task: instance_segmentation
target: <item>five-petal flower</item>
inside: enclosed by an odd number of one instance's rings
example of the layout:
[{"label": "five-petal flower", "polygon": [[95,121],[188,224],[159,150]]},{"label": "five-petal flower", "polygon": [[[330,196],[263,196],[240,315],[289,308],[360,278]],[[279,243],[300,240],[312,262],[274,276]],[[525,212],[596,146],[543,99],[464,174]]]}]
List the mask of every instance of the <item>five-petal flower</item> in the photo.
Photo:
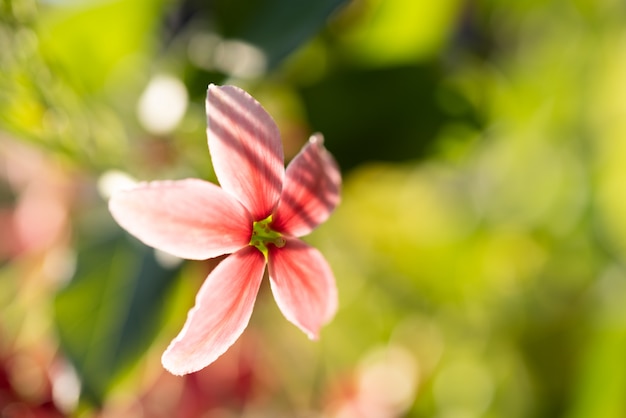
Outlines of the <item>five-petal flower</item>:
[{"label": "five-petal flower", "polygon": [[285,171],[282,145],[278,128],[271,117],[253,97],[237,87],[210,85],[207,93],[208,143],[215,172],[221,186],[197,179],[143,183],[133,188],[115,193],[109,203],[110,212],[120,225],[146,244],[182,258],[203,259],[229,254],[209,275],[197,294],[195,306],[191,309],[184,327],[163,354],[162,361],[165,368],[174,374],[180,375],[200,370],[214,361],[236,341],[248,324],[267,263],[272,292],[283,315],[312,338],[317,338],[320,328],[332,318],[337,308],[337,294],[333,273],[321,253],[299,239],[326,220],[340,200],[341,174],[331,154],[324,148],[322,136],[315,133]]}]

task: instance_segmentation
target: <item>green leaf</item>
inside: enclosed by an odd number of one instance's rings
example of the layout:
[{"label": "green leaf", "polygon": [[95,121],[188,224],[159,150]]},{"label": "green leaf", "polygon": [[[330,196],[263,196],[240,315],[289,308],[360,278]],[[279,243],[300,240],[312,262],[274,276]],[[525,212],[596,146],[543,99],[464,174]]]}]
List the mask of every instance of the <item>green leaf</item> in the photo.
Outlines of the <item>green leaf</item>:
[{"label": "green leaf", "polygon": [[62,349],[75,367],[82,382],[82,399],[92,404],[101,405],[107,393],[115,381],[131,368],[147,349],[157,334],[162,320],[166,298],[179,268],[165,268],[158,263],[152,250],[123,234],[118,228],[112,227],[114,234],[96,234],[97,239],[92,240],[78,253],[77,270],[73,281],[56,296],[55,303],[55,319]]},{"label": "green leaf", "polygon": [[240,39],[249,42],[265,52],[270,69],[274,66],[299,46],[313,36],[324,26],[331,15],[347,2],[346,0],[322,0],[314,1],[272,0],[255,1],[245,0],[229,0],[220,2],[216,5],[223,36]]},{"label": "green leaf", "polygon": [[342,46],[342,52],[350,56],[357,61],[368,66],[378,67],[407,64],[434,56],[445,44],[455,27],[453,23],[457,18],[462,2],[455,0],[446,0],[435,2],[424,2],[409,0],[386,1],[382,0],[369,0],[362,3],[358,23],[340,34],[339,39]]},{"label": "green leaf", "polygon": [[128,65],[129,61],[146,52],[153,46],[151,37],[154,33],[159,22],[160,3],[146,0],[115,0],[98,2],[81,2],[74,4],[49,7],[42,14],[37,28],[41,41],[41,50],[52,64],[58,75],[65,76],[72,84],[75,89],[83,88],[86,93],[97,92],[102,89],[115,71],[125,71],[131,76],[133,67]]}]

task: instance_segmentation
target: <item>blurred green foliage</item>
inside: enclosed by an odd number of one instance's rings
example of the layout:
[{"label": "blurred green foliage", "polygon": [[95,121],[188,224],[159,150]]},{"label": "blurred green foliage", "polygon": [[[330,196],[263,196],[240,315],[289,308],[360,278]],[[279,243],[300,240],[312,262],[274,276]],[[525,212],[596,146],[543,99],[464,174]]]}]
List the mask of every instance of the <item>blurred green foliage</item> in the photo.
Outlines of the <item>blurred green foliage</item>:
[{"label": "blurred green foliage", "polygon": [[[0,360],[11,376],[10,359],[46,345],[48,356],[68,360],[82,384],[82,404],[65,407],[79,416],[98,406],[105,416],[132,416],[128,405],[140,404],[148,417],[157,405],[172,416],[195,416],[172,399],[204,399],[196,412],[225,411],[237,416],[414,417],[587,417],[618,418],[626,415],[626,124],[626,4],[617,0],[501,0],[417,2],[411,0],[299,1],[63,1],[5,0],[0,3],[0,176],[2,180],[0,294],[0,339]],[[312,131],[321,131],[344,172],[343,202],[331,219],[308,239],[327,256],[337,276],[341,310],[314,344],[283,318],[264,285],[248,330],[228,355],[196,376],[177,379],[168,404],[154,403],[165,378],[160,377],[159,355],[178,330],[209,267],[202,263],[171,267],[119,230],[105,214],[106,180],[114,169],[139,179],[198,177],[215,180],[206,146],[204,96],[209,83],[234,83],[250,91],[272,113],[281,129],[287,155],[292,157]],[[69,220],[62,235],[42,246],[16,246],[22,234],[16,212],[45,219],[51,207],[34,204],[27,184],[63,178],[64,188],[55,189]],[[182,85],[186,95],[171,93],[147,101],[166,114],[181,110],[181,117],[168,127],[156,128],[154,110],[140,106],[150,87]],[[29,145],[46,174],[32,174],[27,165],[9,164],[17,143]],[[207,393],[206,381],[225,381],[221,391]],[[0,378],[0,412],[6,398]]]},{"label": "blurred green foliage", "polygon": [[163,322],[163,318],[172,290],[173,279],[180,270],[176,264],[168,267],[159,264],[152,250],[136,242],[130,242],[127,236],[117,233],[112,235],[109,231],[118,231],[109,220],[95,221],[91,219],[82,230],[87,235],[78,238],[76,268],[72,281],[57,294],[54,303],[54,311],[59,339],[64,351],[82,378],[83,395],[85,399],[99,406],[104,402],[103,397],[120,378],[120,372],[129,368],[146,352]]}]

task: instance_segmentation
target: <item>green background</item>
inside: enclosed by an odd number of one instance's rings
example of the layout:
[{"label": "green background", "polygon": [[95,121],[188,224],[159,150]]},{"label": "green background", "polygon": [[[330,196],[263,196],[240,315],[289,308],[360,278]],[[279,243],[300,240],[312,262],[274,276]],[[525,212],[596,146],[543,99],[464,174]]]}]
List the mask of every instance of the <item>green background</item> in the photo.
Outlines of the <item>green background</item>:
[{"label": "green background", "polygon": [[[408,0],[269,0],[159,1],[135,0],[1,0],[0,13],[0,415],[135,417],[262,417],[617,418],[626,416],[626,5],[619,0],[444,0],[436,2]],[[240,85],[258,99],[277,121],[288,158],[292,158],[311,133],[319,130],[342,169],[344,184],[341,204],[330,220],[305,239],[327,256],[336,276],[341,307],[315,343],[283,318],[264,282],[248,329],[227,354],[201,372],[184,377],[172,377],[161,368],[160,355],[182,325],[199,286],[217,261],[173,263],[122,232],[108,214],[102,186],[113,172],[144,180],[196,177],[216,182],[206,145],[204,101],[208,83]],[[165,78],[177,86],[184,113],[172,126],[159,130],[139,116],[138,105],[147,89]]]}]

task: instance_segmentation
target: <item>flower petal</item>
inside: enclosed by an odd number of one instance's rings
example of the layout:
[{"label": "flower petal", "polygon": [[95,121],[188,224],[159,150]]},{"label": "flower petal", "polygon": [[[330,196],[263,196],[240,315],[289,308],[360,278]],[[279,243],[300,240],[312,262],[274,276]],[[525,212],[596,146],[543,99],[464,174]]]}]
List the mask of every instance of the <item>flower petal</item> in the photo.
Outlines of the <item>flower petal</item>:
[{"label": "flower petal", "polygon": [[255,221],[267,218],[272,212],[280,195],[284,178],[284,163],[283,150],[279,130],[271,117],[254,98],[244,91],[234,86],[222,86],[210,85],[207,92],[208,143],[215,172],[222,188],[235,196],[252,214]]},{"label": "flower petal", "polygon": [[263,275],[265,266],[264,256],[256,248],[248,246],[224,259],[209,275],[197,294],[195,307],[190,310],[186,323],[180,333],[170,344],[162,356],[162,364],[167,370],[176,375],[181,375],[197,371],[207,366],[218,358],[237,340],[248,324]]},{"label": "flower petal", "polygon": [[251,216],[239,202],[214,184],[196,179],[188,179],[177,181],[160,181],[141,184],[133,188],[114,193],[109,202],[109,209],[116,221],[126,230],[148,245],[182,258],[195,259],[206,259],[235,251],[248,245],[252,231],[252,223]]},{"label": "flower petal", "polygon": [[279,203],[275,213],[272,228],[278,231],[298,237],[308,234],[316,227],[327,219],[340,201],[341,175],[338,167],[333,157],[323,146],[323,138],[320,133],[312,136],[300,153],[293,159],[287,168],[285,182]]},{"label": "flower petal", "polygon": [[333,317],[337,309],[337,293],[334,276],[323,255],[317,250],[298,239],[288,239],[284,247],[269,246],[269,271],[271,287],[276,301],[280,309],[286,318],[300,328],[312,339],[317,339],[321,327]]}]

